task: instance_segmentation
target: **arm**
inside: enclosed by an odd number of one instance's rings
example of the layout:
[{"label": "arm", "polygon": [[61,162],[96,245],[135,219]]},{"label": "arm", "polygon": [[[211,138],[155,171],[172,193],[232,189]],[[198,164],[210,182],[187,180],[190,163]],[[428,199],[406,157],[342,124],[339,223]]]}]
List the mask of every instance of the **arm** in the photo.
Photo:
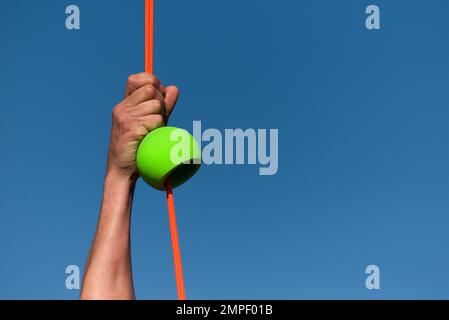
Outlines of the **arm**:
[{"label": "arm", "polygon": [[86,266],[85,273],[81,295],[81,299],[134,299],[134,292],[132,280],[130,245],[130,222],[133,193],[135,181],[126,177],[111,172],[106,175],[104,186],[104,193],[100,216],[96,232]]},{"label": "arm", "polygon": [[132,276],[130,245],[130,222],[134,188],[138,177],[135,162],[135,157],[140,140],[150,131],[165,124],[175,105],[178,95],[178,89],[172,86],[166,88],[152,75],[142,73],[129,77],[124,100],[114,108],[107,167],[104,185],[102,206],[96,232],[94,238],[85,269],[84,278],[81,293],[81,299],[135,299]]}]

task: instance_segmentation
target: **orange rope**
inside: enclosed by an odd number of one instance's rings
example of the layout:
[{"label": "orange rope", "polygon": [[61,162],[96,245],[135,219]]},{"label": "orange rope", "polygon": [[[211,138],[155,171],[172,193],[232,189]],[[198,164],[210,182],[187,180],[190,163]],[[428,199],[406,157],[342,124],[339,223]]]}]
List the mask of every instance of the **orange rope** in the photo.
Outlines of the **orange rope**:
[{"label": "orange rope", "polygon": [[168,177],[167,182],[167,189],[166,193],[168,209],[170,228],[172,243],[174,263],[178,295],[178,300],[185,300],[186,298],[185,292],[181,257],[179,244],[177,227],[175,210],[174,201],[172,190],[172,185],[170,177]]},{"label": "orange rope", "polygon": [[145,0],[145,72],[153,74],[153,60],[154,56],[153,52],[154,40],[154,0]]},{"label": "orange rope", "polygon": [[[172,189],[172,185],[170,177],[168,177],[166,187],[166,195],[170,228],[172,246],[175,272],[178,296],[178,300],[185,300],[186,298],[185,292],[181,258],[175,211],[174,201]],[[145,72],[153,74],[154,44],[154,0],[145,0]]]}]

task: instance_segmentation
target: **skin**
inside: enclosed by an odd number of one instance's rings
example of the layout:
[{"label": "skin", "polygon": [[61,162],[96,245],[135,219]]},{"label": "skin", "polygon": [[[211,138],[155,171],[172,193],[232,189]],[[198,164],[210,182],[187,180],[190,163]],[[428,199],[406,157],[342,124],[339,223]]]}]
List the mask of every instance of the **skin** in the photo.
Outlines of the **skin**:
[{"label": "skin", "polygon": [[136,167],[136,154],[139,143],[147,133],[165,124],[173,110],[179,95],[178,87],[172,86],[164,87],[154,75],[143,73],[129,76],[127,83],[124,100],[115,106],[112,112],[112,125],[101,209],[96,231],[86,265],[80,299],[85,300],[110,300],[115,299],[124,300],[135,299],[132,276],[130,245],[130,223],[134,190],[136,182],[139,176]]}]

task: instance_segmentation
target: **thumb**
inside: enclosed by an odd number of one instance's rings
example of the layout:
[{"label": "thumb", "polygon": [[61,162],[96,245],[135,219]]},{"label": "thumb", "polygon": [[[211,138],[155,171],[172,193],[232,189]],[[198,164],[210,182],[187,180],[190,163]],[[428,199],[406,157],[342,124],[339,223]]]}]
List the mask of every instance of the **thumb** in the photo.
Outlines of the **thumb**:
[{"label": "thumb", "polygon": [[170,116],[175,106],[179,96],[179,89],[175,86],[169,86],[167,87],[166,88],[165,95],[165,99],[166,109],[168,116]]}]

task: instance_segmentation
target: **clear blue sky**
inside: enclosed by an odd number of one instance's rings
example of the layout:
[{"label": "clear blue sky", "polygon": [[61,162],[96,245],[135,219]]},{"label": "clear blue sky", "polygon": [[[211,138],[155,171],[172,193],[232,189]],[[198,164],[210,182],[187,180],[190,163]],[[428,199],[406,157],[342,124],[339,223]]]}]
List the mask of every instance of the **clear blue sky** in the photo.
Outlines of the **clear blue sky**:
[{"label": "clear blue sky", "polygon": [[[279,173],[273,177],[260,177],[256,166],[204,166],[193,180],[175,191],[188,298],[362,298],[449,298],[449,4],[448,0],[302,1],[208,1],[160,0],[157,5],[155,73],[165,82],[177,84],[183,91],[171,124],[191,130],[193,120],[201,120],[205,128],[279,128]],[[0,4],[0,149],[0,298],[40,298],[77,299],[79,292],[65,289],[65,266],[75,264],[83,268],[99,212],[112,107],[121,99],[127,75],[143,71],[143,1],[110,1],[37,1],[14,0]],[[133,270],[137,297],[143,299],[175,299],[176,293],[164,193],[156,192],[140,182],[135,193],[132,233]],[[366,6],[373,3],[381,6],[381,31],[368,32],[364,26]],[[81,31],[68,31],[65,27],[65,7],[72,3],[81,7]],[[377,264],[381,270],[381,291],[369,291],[364,287],[366,265]]]}]

